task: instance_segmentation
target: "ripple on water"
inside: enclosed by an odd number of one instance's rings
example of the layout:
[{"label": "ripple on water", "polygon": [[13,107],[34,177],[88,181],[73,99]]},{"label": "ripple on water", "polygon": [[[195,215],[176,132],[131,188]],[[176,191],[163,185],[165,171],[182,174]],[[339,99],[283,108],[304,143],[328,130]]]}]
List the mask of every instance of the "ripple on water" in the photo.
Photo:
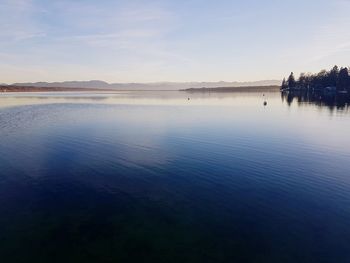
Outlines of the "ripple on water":
[{"label": "ripple on water", "polygon": [[[331,262],[336,258],[338,262],[346,262],[349,257],[350,182],[349,149],[350,142],[343,129],[344,123],[319,114],[316,110],[300,116],[298,122],[304,121],[305,127],[297,127],[295,116],[280,105],[279,112],[262,112],[253,106],[251,111],[237,111],[237,107],[193,107],[145,105],[112,105],[72,103],[38,105],[4,108],[0,110],[0,234],[0,254],[6,259],[19,258],[14,251],[19,251],[31,261],[39,259],[44,262],[54,255],[61,259],[91,260],[85,256],[90,250],[95,259],[125,260],[132,253],[143,251],[151,261],[157,261],[159,255],[168,262],[188,261],[229,262],[233,259],[239,262],[256,262],[256,254],[264,262]],[[329,124],[341,141],[328,142],[324,140]],[[306,127],[311,113],[318,121],[316,125],[325,128],[311,133],[313,127]]]}]

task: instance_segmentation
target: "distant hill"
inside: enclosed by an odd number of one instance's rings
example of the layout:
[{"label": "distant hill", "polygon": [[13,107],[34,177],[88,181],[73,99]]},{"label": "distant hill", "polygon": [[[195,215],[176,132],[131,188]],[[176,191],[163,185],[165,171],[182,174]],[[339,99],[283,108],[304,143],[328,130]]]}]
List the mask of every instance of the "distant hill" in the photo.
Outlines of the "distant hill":
[{"label": "distant hill", "polygon": [[11,85],[16,86],[20,86],[24,87],[25,86],[38,87],[51,88],[49,87],[55,88],[59,87],[66,88],[83,88],[104,89],[108,88],[107,89],[111,88],[109,83],[102,81],[96,80],[93,80],[89,81],[75,81],[55,82],[44,82],[24,83],[15,83]]},{"label": "distant hill", "polygon": [[231,87],[240,87],[263,86],[280,85],[281,81],[277,80],[266,80],[250,82],[226,82],[222,81],[218,82],[165,82],[143,83],[108,83],[103,81],[97,80],[93,80],[89,81],[76,81],[54,82],[17,83],[11,85],[18,86],[24,86],[52,88],[54,87],[71,88],[103,89],[122,90],[177,90],[201,88]]},{"label": "distant hill", "polygon": [[85,88],[57,87],[47,87],[29,86],[9,85],[1,85],[0,83],[0,92],[49,92],[71,91],[75,92],[80,91],[80,92],[84,91],[86,92],[97,91],[110,91],[112,90],[106,89],[101,89]]}]

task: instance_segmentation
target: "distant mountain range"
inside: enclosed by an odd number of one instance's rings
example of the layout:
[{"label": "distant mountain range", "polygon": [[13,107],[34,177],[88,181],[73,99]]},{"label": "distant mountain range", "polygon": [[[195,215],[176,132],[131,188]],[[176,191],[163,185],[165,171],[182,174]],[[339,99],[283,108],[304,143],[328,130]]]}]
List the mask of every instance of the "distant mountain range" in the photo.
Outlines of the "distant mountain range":
[{"label": "distant mountain range", "polygon": [[23,83],[15,83],[11,85],[18,86],[26,86],[52,88],[62,87],[63,88],[83,88],[100,89],[123,90],[175,90],[197,88],[205,88],[228,87],[236,87],[263,86],[280,85],[281,81],[277,80],[266,80],[250,82],[226,82],[222,81],[218,82],[165,82],[143,83],[108,83],[103,81],[97,80],[93,80],[89,81],[75,81],[53,82],[45,82]]}]

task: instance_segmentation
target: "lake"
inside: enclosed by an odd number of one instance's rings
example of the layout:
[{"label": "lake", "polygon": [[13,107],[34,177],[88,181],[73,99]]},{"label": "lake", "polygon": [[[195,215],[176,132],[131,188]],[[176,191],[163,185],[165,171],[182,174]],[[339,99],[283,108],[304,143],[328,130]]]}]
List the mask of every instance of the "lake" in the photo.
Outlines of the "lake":
[{"label": "lake", "polygon": [[348,104],[339,106],[300,100],[283,96],[279,93],[225,93],[135,92],[106,93],[0,93],[0,262],[280,262],[327,262],[350,263],[350,112]]}]

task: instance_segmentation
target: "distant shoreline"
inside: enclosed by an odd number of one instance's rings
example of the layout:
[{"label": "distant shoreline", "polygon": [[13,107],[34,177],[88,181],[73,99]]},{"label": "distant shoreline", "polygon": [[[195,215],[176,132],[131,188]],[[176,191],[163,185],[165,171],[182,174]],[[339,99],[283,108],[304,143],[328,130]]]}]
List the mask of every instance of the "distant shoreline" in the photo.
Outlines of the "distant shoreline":
[{"label": "distant shoreline", "polygon": [[100,89],[94,88],[96,89],[88,88],[76,88],[56,87],[46,87],[26,86],[6,85],[1,85],[0,88],[0,93],[22,92],[51,92],[80,91],[92,92],[101,91],[113,91],[115,90],[107,89]]},{"label": "distant shoreline", "polygon": [[179,91],[192,92],[275,92],[280,90],[280,86],[275,85],[271,85],[269,86],[255,86],[227,87],[206,88],[205,87],[201,88],[197,88],[183,89]]},{"label": "distant shoreline", "polygon": [[149,90],[120,89],[92,88],[70,87],[47,87],[29,86],[7,85],[0,85],[0,93],[23,92],[106,92],[129,91],[183,91],[192,93],[197,92],[205,93],[206,92],[275,92],[280,90],[280,87],[276,85],[264,86],[247,86],[227,87],[199,88],[195,88],[172,90]]}]

